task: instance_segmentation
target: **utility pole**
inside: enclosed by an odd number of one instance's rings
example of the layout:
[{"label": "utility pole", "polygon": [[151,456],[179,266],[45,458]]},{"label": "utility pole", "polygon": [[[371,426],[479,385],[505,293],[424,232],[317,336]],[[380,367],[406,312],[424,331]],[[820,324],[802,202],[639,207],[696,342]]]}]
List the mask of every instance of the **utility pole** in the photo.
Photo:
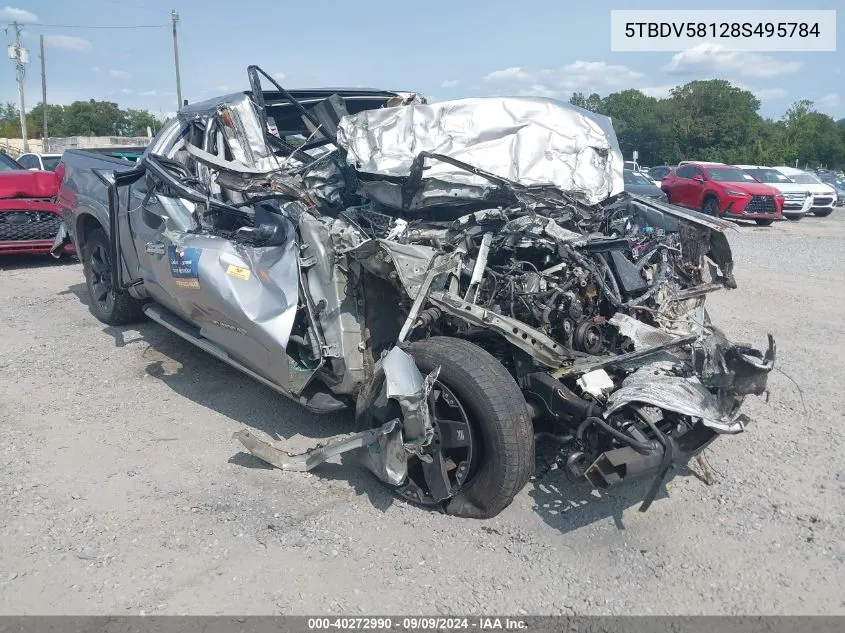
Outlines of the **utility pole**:
[{"label": "utility pole", "polygon": [[17,81],[19,85],[20,103],[20,116],[23,152],[28,152],[24,87],[24,82],[26,71],[26,65],[29,61],[28,56],[28,52],[21,44],[21,33],[24,26],[15,21],[12,25],[15,30],[15,43],[8,46],[8,57],[16,61],[17,77]]},{"label": "utility pole", "polygon": [[47,108],[46,70],[44,44],[44,35],[40,35],[40,50],[41,72],[42,94],[42,152],[46,153],[49,152],[48,143],[49,138],[47,125],[48,121]]},{"label": "utility pole", "polygon": [[182,108],[181,83],[179,63],[178,43],[177,34],[177,24],[179,20],[179,16],[177,10],[173,9],[171,12],[173,40],[175,66],[177,101],[177,111]]}]

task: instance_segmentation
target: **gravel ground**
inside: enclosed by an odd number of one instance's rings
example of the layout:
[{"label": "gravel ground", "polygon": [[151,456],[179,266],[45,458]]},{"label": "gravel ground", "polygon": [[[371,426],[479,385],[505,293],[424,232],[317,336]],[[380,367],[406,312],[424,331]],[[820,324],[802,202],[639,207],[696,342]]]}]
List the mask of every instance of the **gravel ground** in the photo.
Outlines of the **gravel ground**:
[{"label": "gravel ground", "polygon": [[347,430],[350,416],[315,417],[150,322],[127,328],[104,327],[89,314],[80,264],[39,258],[5,258],[0,269],[0,613],[145,614],[487,613],[574,614],[845,614],[845,569],[843,385],[845,210],[831,216],[760,228],[749,226],[732,236],[740,289],[715,295],[709,305],[713,319],[733,338],[763,345],[767,330],[777,337],[780,371],[770,375],[771,399],[752,399],[746,409],[755,421],[746,434],[719,439],[707,453],[716,477],[709,487],[692,471],[679,471],[647,513],[636,511],[646,485],[630,486],[599,496],[566,485],[556,471],[526,487],[510,508],[491,521],[462,520],[398,502],[352,459],[323,465],[311,475],[273,471],[240,450],[231,433],[247,425],[278,438],[327,436]]}]

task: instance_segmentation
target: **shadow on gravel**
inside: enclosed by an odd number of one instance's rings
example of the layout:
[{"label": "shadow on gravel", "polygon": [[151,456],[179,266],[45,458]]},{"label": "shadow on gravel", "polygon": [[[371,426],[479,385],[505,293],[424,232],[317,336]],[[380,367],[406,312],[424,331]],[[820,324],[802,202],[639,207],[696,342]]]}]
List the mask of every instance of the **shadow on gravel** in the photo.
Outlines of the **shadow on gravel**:
[{"label": "shadow on gravel", "polygon": [[5,255],[0,258],[0,271],[33,269],[72,265],[80,263],[76,256],[64,255],[59,259],[54,258],[48,254],[39,255]]},{"label": "shadow on gravel", "polygon": [[[102,331],[113,338],[116,347],[141,344],[146,346],[142,356],[148,362],[139,379],[148,376],[164,383],[175,393],[209,410],[208,416],[220,415],[270,436],[273,441],[283,443],[286,438],[301,436],[309,439],[296,442],[295,448],[305,447],[331,436],[354,431],[354,411],[346,411],[318,416],[190,344],[152,321],[145,320],[139,323],[123,327],[103,326]],[[310,474],[321,479],[347,481],[359,496],[366,496],[377,509],[386,510],[395,498],[355,457],[348,455],[341,456],[341,464],[325,463],[316,467]],[[231,440],[234,453],[227,462],[246,468],[269,470],[274,468],[245,451],[236,451],[241,445],[235,440]],[[90,306],[86,283],[78,283],[60,294],[74,294],[84,306]]]},{"label": "shadow on gravel", "polygon": [[[611,517],[617,529],[625,530],[622,513],[630,508],[638,509],[654,480],[650,477],[613,487],[603,491],[594,490],[587,484],[582,485],[571,483],[560,470],[555,470],[534,480],[528,485],[534,488],[527,493],[534,502],[534,510],[547,524],[563,533],[567,533]],[[686,465],[677,465],[661,485],[649,511],[653,510],[664,499],[668,498],[665,483],[675,477],[691,476],[701,479],[700,475]]]}]

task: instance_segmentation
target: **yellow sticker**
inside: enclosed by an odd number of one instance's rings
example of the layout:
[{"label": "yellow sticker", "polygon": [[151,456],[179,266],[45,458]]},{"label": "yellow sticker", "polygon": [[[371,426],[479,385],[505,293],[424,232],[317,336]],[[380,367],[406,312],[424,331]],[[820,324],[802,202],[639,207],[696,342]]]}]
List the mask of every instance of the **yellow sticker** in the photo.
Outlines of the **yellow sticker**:
[{"label": "yellow sticker", "polygon": [[227,273],[229,276],[237,278],[245,281],[249,279],[251,274],[249,269],[240,267],[233,265],[229,265],[227,269]]}]

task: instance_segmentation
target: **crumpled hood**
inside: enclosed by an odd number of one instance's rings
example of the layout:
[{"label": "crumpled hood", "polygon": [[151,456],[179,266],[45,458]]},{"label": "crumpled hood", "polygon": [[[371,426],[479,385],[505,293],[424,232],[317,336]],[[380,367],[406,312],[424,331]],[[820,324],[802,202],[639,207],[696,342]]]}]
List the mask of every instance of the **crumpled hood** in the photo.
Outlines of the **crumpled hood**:
[{"label": "crumpled hood", "polygon": [[[441,154],[523,185],[551,185],[571,194],[589,204],[594,204],[623,191],[622,155],[609,118],[552,99],[527,98],[478,98],[371,110],[341,118],[338,130],[338,142],[347,152],[347,160],[364,178],[366,193],[381,203],[396,206],[401,187],[384,183],[372,185],[377,176],[404,178],[409,176],[414,159],[422,152]],[[426,162],[419,207],[442,204],[454,199],[481,198],[495,187],[489,180],[445,162]]]},{"label": "crumpled hood", "polygon": [[52,198],[58,194],[59,180],[54,172],[44,171],[14,170],[12,171],[0,172],[0,199],[29,198]]}]

